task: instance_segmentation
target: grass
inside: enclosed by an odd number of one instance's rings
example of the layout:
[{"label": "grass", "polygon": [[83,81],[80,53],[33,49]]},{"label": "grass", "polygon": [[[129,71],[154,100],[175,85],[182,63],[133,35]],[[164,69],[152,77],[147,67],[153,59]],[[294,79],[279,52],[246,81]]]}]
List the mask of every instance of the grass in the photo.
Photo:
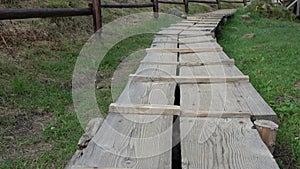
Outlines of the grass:
[{"label": "grass", "polygon": [[[262,96],[278,115],[278,121],[279,127],[275,152],[275,157],[281,168],[300,168],[300,90],[299,86],[295,85],[300,82],[300,47],[300,23],[290,21],[286,19],[279,19],[266,18],[255,12],[244,10],[239,10],[222,29],[219,43],[224,47],[224,51],[232,58],[236,59],[236,64],[243,73],[250,76],[250,81]],[[244,34],[255,33],[255,37],[251,39],[243,38]],[[239,16],[247,13],[251,19],[244,20]]]}]

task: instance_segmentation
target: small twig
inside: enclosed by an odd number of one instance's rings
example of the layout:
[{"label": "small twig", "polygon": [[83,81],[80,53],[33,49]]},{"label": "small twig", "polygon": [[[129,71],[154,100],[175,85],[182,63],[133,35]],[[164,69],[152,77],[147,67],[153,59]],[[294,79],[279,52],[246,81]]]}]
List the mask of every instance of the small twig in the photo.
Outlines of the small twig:
[{"label": "small twig", "polygon": [[6,42],[5,38],[3,37],[1,33],[0,34],[1,38],[3,42],[7,49],[9,48],[9,47]]}]

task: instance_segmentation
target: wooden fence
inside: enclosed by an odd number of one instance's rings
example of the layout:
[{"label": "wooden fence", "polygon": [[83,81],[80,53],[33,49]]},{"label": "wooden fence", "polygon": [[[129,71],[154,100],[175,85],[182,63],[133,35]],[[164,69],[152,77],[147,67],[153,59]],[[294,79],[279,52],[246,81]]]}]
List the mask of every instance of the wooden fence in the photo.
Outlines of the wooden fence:
[{"label": "wooden fence", "polygon": [[[210,3],[217,4],[219,9],[221,9],[221,0],[207,0],[209,1],[201,0],[183,0],[182,2],[178,1],[170,0],[151,0],[150,2],[138,3],[128,3],[112,4],[106,3],[102,5],[101,0],[92,0],[92,1],[87,8],[48,8],[26,9],[0,9],[0,20],[13,19],[41,18],[52,17],[59,17],[82,16],[87,16],[92,15],[93,17],[94,31],[101,29],[102,25],[102,8],[153,8],[154,17],[158,17],[159,7],[159,3],[185,5],[185,12],[188,13],[189,11],[189,2],[198,3]],[[222,2],[235,3],[244,3],[244,5],[247,5],[247,0],[238,1],[234,1],[222,0]]]}]

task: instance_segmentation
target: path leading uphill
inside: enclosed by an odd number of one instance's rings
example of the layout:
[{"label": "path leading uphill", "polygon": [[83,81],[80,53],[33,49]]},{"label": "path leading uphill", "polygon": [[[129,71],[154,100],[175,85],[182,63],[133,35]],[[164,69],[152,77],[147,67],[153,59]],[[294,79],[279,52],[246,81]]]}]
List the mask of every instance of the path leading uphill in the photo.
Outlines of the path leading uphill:
[{"label": "path leading uphill", "polygon": [[243,74],[234,64],[234,60],[229,58],[223,51],[221,46],[216,42],[214,31],[236,10],[220,10],[213,12],[194,16],[163,29],[157,33],[151,46],[135,74],[131,74],[127,85],[116,103],[111,104],[108,115],[95,135],[86,148],[77,151],[67,168],[82,168],[119,169],[124,168],[147,169],[169,169],[173,168],[194,169],[227,169],[231,168],[242,169],[274,169],[279,168],[268,148],[262,140],[257,130],[253,128],[253,121],[259,119],[268,120],[276,122],[276,114],[266,103],[249,82],[249,77]]}]

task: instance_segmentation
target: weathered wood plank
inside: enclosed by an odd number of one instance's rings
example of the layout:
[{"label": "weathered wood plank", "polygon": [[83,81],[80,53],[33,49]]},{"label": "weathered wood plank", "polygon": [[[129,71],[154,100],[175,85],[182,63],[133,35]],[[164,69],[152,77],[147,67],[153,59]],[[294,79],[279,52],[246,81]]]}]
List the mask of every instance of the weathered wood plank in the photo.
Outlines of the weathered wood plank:
[{"label": "weathered wood plank", "polygon": [[207,112],[207,116],[218,117],[241,117],[250,116],[250,110],[242,96],[239,92],[234,83],[215,83],[213,84],[188,84],[180,85],[180,93],[181,98],[180,102],[182,114],[182,116],[198,116],[199,112]]},{"label": "weathered wood plank", "polygon": [[216,27],[212,26],[207,27],[209,26],[205,27],[175,27],[163,28],[160,29],[164,30],[179,30],[184,31],[182,30],[195,31],[209,31],[215,29],[215,28]]},{"label": "weathered wood plank", "polygon": [[171,24],[171,26],[195,26],[195,28],[197,24],[198,26],[207,25],[216,25],[220,22],[208,22],[198,21],[196,24],[192,23],[182,23],[180,22],[175,24]]},{"label": "weathered wood plank", "polygon": [[179,44],[183,44],[198,43],[212,41],[212,42],[216,42],[216,38],[215,40],[212,36],[197,36],[193,37],[180,37],[179,41],[178,39],[179,43]]},{"label": "weathered wood plank", "polygon": [[74,166],[99,167],[115,168],[152,169],[162,168],[171,169],[171,158],[172,138],[172,126],[173,116],[155,115],[136,115],[130,114],[122,115],[113,113],[108,115],[98,133],[92,140],[86,149],[82,150],[82,155],[76,162]]},{"label": "weathered wood plank", "polygon": [[191,111],[182,111],[180,115],[180,117],[206,117],[223,118],[250,118],[250,112],[231,112],[213,111],[197,111],[199,112]]},{"label": "weathered wood plank", "polygon": [[[163,32],[161,31],[157,33],[156,34],[156,35],[165,36],[171,36],[169,35],[173,36],[174,34],[174,36],[178,35],[181,36],[182,37],[187,37],[202,36],[213,36],[214,34],[210,32],[204,31],[190,31],[187,33],[180,33],[181,32],[181,30],[176,30],[170,31],[164,30],[167,32]],[[181,34],[179,35],[180,34],[179,33]]]},{"label": "weathered wood plank", "polygon": [[159,48],[157,49],[162,48],[177,48],[177,44],[175,43],[166,43],[168,42],[164,43],[159,43],[153,42],[151,46],[151,48],[156,48],[154,49]]},{"label": "weathered wood plank", "polygon": [[224,65],[228,64],[229,65],[233,65],[235,61],[233,60],[235,59],[223,59],[221,60],[210,61],[202,62],[204,61],[196,62],[169,62],[153,61],[141,61],[141,64],[157,64],[170,65],[187,66],[197,66],[214,65]]},{"label": "weathered wood plank", "polygon": [[162,53],[188,53],[205,52],[218,52],[223,50],[223,48],[221,47],[201,47],[197,48],[148,48],[145,50],[149,53],[151,52]]},{"label": "weathered wood plank", "polygon": [[216,76],[221,77],[229,76],[230,77],[239,77],[244,76],[243,74],[236,66],[232,65],[208,65],[204,66],[191,66],[193,67],[184,66],[180,67],[180,76],[205,76],[212,77],[212,78]]},{"label": "weathered wood plank", "polygon": [[181,53],[179,56],[180,63],[181,62],[201,62],[205,63],[210,62],[215,62],[219,61],[220,62],[224,60],[230,60],[228,56],[222,51],[223,52],[210,52],[192,53]]},{"label": "weathered wood plank", "polygon": [[177,69],[176,65],[168,65],[156,64],[158,65],[150,64],[141,64],[138,69],[137,68],[136,74],[142,75],[155,76],[163,76],[176,75],[176,69]]},{"label": "weathered wood plank", "polygon": [[183,169],[220,169],[229,168],[258,169],[262,168],[267,169],[279,169],[272,155],[262,141],[256,130],[251,128],[253,125],[249,118],[228,118],[224,119],[208,118],[180,117],[180,127],[181,131],[180,134],[181,138],[182,166]]},{"label": "weathered wood plank", "polygon": [[237,87],[243,97],[246,101],[248,105],[252,115],[254,119],[261,119],[268,120],[272,121],[276,123],[277,121],[277,116],[275,112],[272,109],[264,100],[260,95],[255,89],[252,85],[251,83],[240,83]]},{"label": "weathered wood plank", "polygon": [[127,85],[118,99],[116,103],[121,104],[138,104],[147,105],[156,104],[173,105],[175,97],[174,98],[174,93],[176,85],[176,83],[175,82],[161,83],[145,83],[139,82],[129,81]]},{"label": "weathered wood plank", "polygon": [[180,107],[178,106],[171,105],[153,104],[143,104],[145,105],[139,104],[123,104],[111,103],[109,107],[109,112],[112,113],[117,113],[124,114],[122,113],[129,114],[143,114],[162,115],[160,114],[167,115],[179,115],[180,113]]},{"label": "weathered wood plank", "polygon": [[177,53],[147,53],[147,54],[142,61],[143,62],[152,62],[150,61],[157,62],[177,62]]},{"label": "weathered wood plank", "polygon": [[181,49],[190,49],[205,48],[216,48],[221,49],[222,47],[216,42],[209,42],[205,43],[200,43],[184,44],[180,44],[179,47]]},{"label": "weathered wood plank", "polygon": [[175,82],[179,84],[186,84],[205,83],[226,83],[244,81],[249,81],[249,77],[247,76],[154,76],[142,75],[132,74],[130,75],[129,76],[130,80],[134,82]]},{"label": "weathered wood plank", "polygon": [[192,115],[196,116],[201,112],[211,112],[211,116],[215,116],[218,111],[220,115],[219,117],[228,117],[227,114],[235,113],[238,114],[238,112],[245,113],[243,112],[250,113],[255,119],[264,119],[276,121],[276,114],[271,108],[261,97],[255,90],[254,88],[248,88],[251,84],[247,82],[242,82],[238,83],[232,83],[204,84],[184,84],[180,85],[181,106],[182,116],[186,113],[188,117]]}]

